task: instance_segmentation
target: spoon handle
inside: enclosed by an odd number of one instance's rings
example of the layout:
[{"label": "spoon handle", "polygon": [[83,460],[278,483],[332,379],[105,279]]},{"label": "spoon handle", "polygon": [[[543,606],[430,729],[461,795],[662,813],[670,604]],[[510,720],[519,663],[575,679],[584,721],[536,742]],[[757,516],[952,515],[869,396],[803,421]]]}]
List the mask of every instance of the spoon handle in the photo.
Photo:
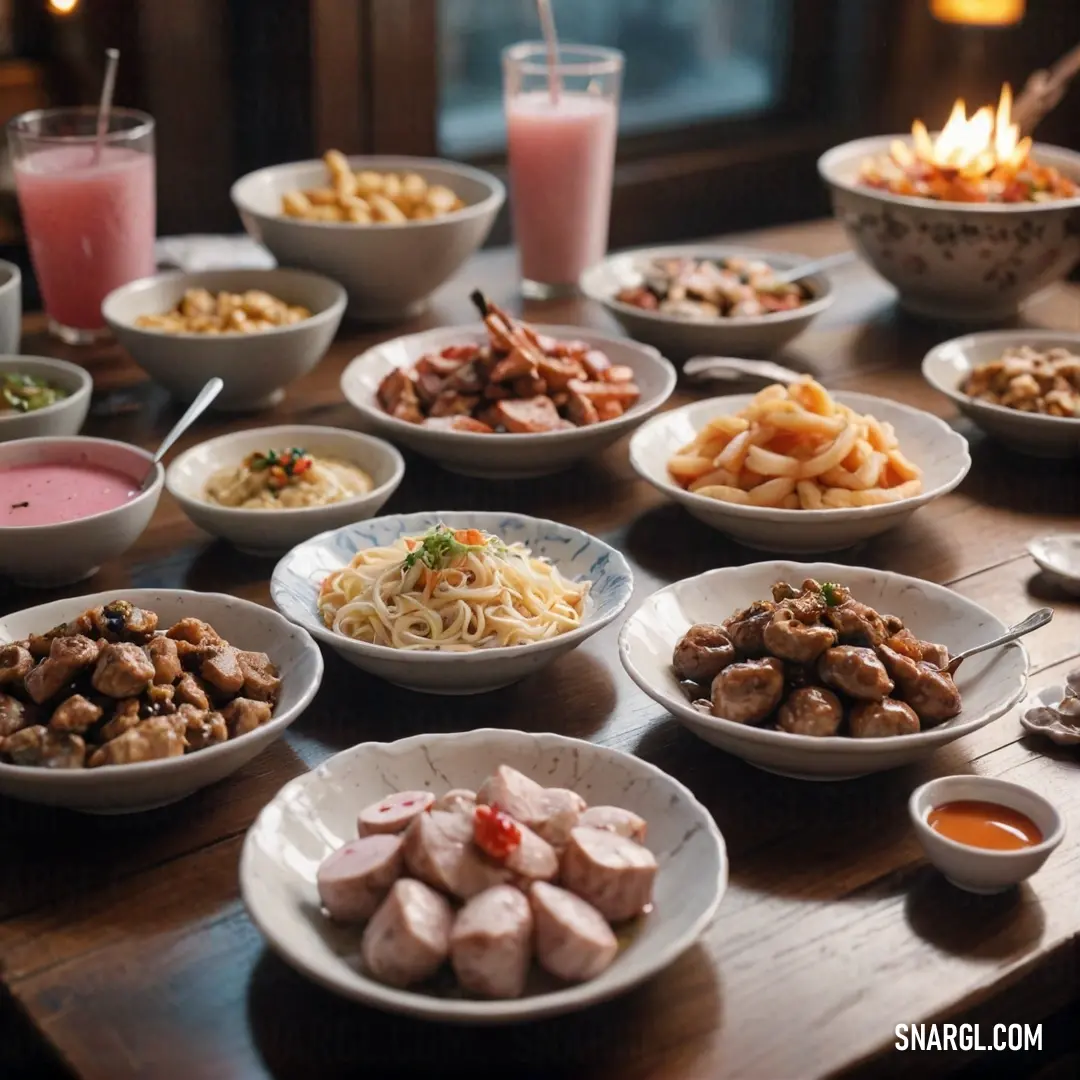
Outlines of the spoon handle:
[{"label": "spoon handle", "polygon": [[1053,616],[1053,608],[1041,608],[1031,614],[1019,623],[1012,626],[1003,634],[992,640],[966,650],[952,657],[948,666],[950,670],[962,660],[974,655],[1011,642],[1041,627],[1050,622]]},{"label": "spoon handle", "polygon": [[801,264],[788,270],[782,270],[775,274],[775,280],[780,283],[788,283],[798,281],[815,274],[834,269],[857,261],[858,257],[856,252],[848,250]]},{"label": "spoon handle", "polygon": [[[158,464],[176,441],[188,428],[209,406],[222,390],[224,385],[221,378],[213,377],[205,385],[188,408],[162,441],[153,458],[154,467]],[[152,467],[143,483],[144,488],[152,478],[156,469]]]},{"label": "spoon handle", "polygon": [[800,379],[800,374],[770,361],[752,360],[730,357],[713,357],[699,356],[686,361],[683,367],[684,374],[689,378],[697,380],[724,379],[730,381],[742,378],[759,379],[763,381],[789,383]]}]

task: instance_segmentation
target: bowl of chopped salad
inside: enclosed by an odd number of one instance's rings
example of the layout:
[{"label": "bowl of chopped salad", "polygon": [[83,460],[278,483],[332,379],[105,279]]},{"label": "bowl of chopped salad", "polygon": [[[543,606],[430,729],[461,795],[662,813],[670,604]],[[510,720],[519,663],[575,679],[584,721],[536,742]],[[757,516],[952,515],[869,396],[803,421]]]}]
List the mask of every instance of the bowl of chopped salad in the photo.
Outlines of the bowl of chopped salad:
[{"label": "bowl of chopped salad", "polygon": [[1045,144],[1021,142],[1009,162],[995,164],[987,155],[963,164],[942,164],[940,145],[922,131],[909,137],[881,136],[856,140],[831,149],[818,160],[819,173],[831,191],[834,212],[856,249],[899,293],[900,305],[918,315],[951,322],[998,322],[1014,317],[1023,303],[1040,289],[1064,278],[1080,259],[1080,153]]},{"label": "bowl of chopped salad", "polygon": [[86,418],[94,382],[86,370],[72,363],[52,358],[12,355],[1,355],[0,360],[0,442],[43,436],[72,436],[78,434]]},{"label": "bowl of chopped salad", "polygon": [[584,273],[580,283],[583,293],[604,306],[633,338],[652,345],[674,360],[700,354],[762,357],[780,350],[832,302],[832,288],[825,274],[817,274],[792,282],[781,280],[781,274],[810,262],[806,256],[717,244],[692,244],[633,249],[609,255]]}]

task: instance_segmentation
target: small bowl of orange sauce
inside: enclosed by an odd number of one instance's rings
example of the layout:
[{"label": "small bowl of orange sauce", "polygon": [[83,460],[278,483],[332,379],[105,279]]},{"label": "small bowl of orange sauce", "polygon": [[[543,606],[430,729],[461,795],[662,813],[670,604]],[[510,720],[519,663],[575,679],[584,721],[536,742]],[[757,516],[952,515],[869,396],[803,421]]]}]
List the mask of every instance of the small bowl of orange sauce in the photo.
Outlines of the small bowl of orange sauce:
[{"label": "small bowl of orange sauce", "polygon": [[1002,892],[1035,874],[1064,837],[1065,827],[1060,813],[1049,801],[1025,786],[994,778],[973,775],[941,777],[918,787],[909,798],[909,810],[918,838],[929,860],[957,887],[976,894],[992,894]]}]

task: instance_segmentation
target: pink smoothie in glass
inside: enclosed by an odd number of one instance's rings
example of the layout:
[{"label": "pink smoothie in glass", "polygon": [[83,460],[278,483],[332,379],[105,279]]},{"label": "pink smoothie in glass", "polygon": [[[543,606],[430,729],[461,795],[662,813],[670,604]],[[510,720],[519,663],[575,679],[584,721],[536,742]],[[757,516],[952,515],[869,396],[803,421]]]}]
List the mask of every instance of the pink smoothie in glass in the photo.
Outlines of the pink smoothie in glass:
[{"label": "pink smoothie in glass", "polygon": [[99,330],[105,325],[101,312],[102,299],[113,289],[154,272],[155,204],[155,172],[153,155],[128,148],[105,146],[96,164],[94,146],[82,145],[39,149],[15,166],[16,185],[32,259],[48,316],[64,326],[84,330]]},{"label": "pink smoothie in glass", "polygon": [[106,467],[85,463],[34,463],[0,468],[0,527],[51,525],[91,516],[123,505],[137,496],[139,484],[128,475]]},{"label": "pink smoothie in glass", "polygon": [[611,100],[586,93],[561,93],[554,104],[548,92],[529,92],[512,96],[507,102],[508,152],[514,227],[525,279],[546,284],[575,284],[583,271],[606,253],[617,124],[617,105]]}]

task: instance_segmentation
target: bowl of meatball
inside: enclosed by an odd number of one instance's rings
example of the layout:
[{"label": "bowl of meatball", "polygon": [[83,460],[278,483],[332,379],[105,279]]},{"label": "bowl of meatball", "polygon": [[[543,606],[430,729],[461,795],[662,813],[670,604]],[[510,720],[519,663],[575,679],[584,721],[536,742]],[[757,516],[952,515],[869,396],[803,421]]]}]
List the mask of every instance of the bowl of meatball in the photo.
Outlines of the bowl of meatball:
[{"label": "bowl of meatball", "polygon": [[241,891],[249,914],[275,951],[301,973],[343,997],[427,1019],[472,1024],[506,1023],[569,1012],[620,994],[673,962],[707,929],[725,890],[728,872],[724,841],[712,817],[687,788],[651,764],[622,751],[554,734],[481,729],[354,746],[284,786],[258,817],[245,839],[240,868]]},{"label": "bowl of meatball", "polygon": [[135,589],[60,600],[0,617],[0,796],[87,812],[112,814],[151,809],[172,803],[235,772],[283,734],[314,697],[322,678],[321,652],[309,634],[270,609],[233,596],[180,590]]},{"label": "bowl of meatball", "polygon": [[940,585],[884,571],[822,563],[763,562],[751,566],[717,569],[669,586],[651,595],[627,621],[620,635],[620,657],[627,671],[640,688],[700,737],[760,768],[799,779],[847,779],[912,763],[1004,714],[1024,695],[1028,658],[1019,642],[964,660],[953,674],[945,670],[952,656],[1003,634],[1006,624],[976,603]]}]

